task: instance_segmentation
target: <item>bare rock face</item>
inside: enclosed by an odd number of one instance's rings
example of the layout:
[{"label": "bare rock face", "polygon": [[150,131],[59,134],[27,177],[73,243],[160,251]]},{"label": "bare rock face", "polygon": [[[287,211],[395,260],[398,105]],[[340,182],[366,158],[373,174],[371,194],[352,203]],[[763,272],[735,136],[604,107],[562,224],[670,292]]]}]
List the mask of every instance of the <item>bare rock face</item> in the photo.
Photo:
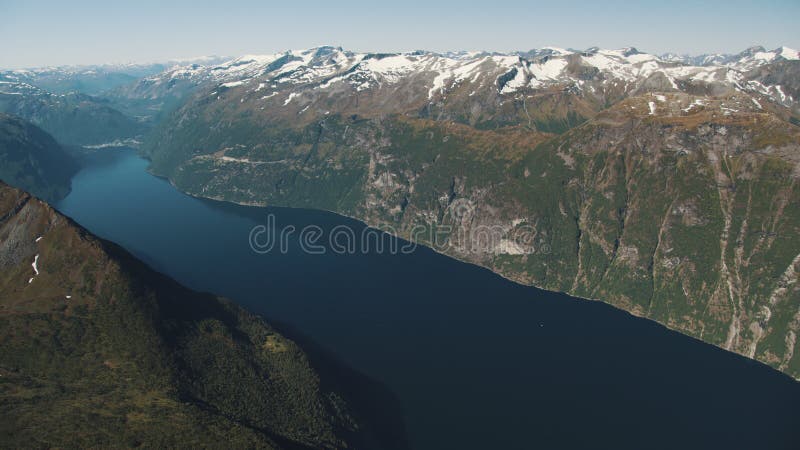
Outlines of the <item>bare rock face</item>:
[{"label": "bare rock face", "polygon": [[155,171],[191,194],[247,204],[270,204],[327,209],[350,215],[458,258],[480,264],[520,282],[605,301],[730,350],[756,358],[799,378],[800,362],[794,352],[800,303],[797,261],[800,254],[800,130],[796,125],[796,100],[786,74],[794,70],[796,54],[781,50],[753,59],[750,53],[702,65],[690,65],[632,51],[564,51],[556,49],[512,55],[464,54],[361,55],[330,48],[321,57],[316,51],[244,60],[217,69],[169,75],[200,79],[196,92],[170,118],[146,148]]}]

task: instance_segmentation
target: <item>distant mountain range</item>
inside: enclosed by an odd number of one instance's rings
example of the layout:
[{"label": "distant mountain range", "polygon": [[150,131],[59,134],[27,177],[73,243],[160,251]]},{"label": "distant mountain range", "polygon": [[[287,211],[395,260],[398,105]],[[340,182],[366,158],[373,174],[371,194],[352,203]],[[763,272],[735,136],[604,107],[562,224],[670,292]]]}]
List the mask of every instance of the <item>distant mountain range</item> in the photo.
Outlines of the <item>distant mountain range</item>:
[{"label": "distant mountain range", "polygon": [[179,59],[149,63],[108,64],[73,66],[55,66],[13,70],[0,68],[0,76],[10,80],[32,84],[40,88],[56,94],[66,94],[72,92],[78,92],[89,95],[99,95],[112,89],[135,81],[141,78],[162,72],[174,67],[195,64],[211,65],[221,63],[231,58],[215,56]]},{"label": "distant mountain range", "polygon": [[[640,52],[633,48],[606,50],[595,48],[579,51],[550,48],[508,54],[473,52],[463,52],[442,54],[421,51],[402,54],[381,54],[355,53],[332,47],[319,48],[268,55],[248,55],[217,65],[179,66],[165,72],[147,77],[127,90],[137,92],[139,97],[163,96],[169,90],[210,83],[220,83],[221,88],[228,88],[256,79],[271,79],[281,86],[322,82],[322,87],[344,80],[357,91],[380,85],[402,84],[405,78],[417,78],[422,74],[430,96],[450,89],[444,83],[462,84],[466,81],[497,87],[501,93],[509,94],[525,88],[537,89],[552,85],[568,84],[577,89],[596,87],[592,81],[625,82],[628,93],[647,81],[664,84],[667,90],[714,84],[737,85],[744,89],[763,93],[783,101],[781,94],[748,77],[747,72],[767,64],[798,60],[798,51],[783,47],[770,51],[754,47],[736,55],[704,55],[696,57],[665,55],[661,57]],[[272,86],[255,84],[262,97],[274,91]]]},{"label": "distant mountain range", "polygon": [[209,64],[220,62],[225,58],[213,57],[204,57],[187,60],[171,61],[160,63],[53,67],[0,71],[0,111],[21,117],[41,127],[58,139],[61,144],[69,146],[86,146],[135,144],[148,128],[147,121],[125,109],[128,104],[117,104],[104,97],[112,90],[136,82],[143,77],[159,73],[181,64],[201,62]]},{"label": "distant mountain range", "polygon": [[661,59],[669,61],[675,61],[690,65],[701,66],[724,65],[732,67],[742,71],[746,71],[765,64],[786,60],[798,60],[798,51],[784,46],[770,51],[761,46],[753,46],[737,54],[704,54],[696,56],[669,54],[661,55]]},{"label": "distant mountain range", "polygon": [[52,135],[62,144],[68,146],[99,145],[121,139],[134,139],[141,136],[145,130],[145,126],[138,120],[122,113],[111,106],[108,101],[78,92],[63,94],[56,94],[24,82],[11,81],[0,76],[0,112],[18,116],[40,127]]}]

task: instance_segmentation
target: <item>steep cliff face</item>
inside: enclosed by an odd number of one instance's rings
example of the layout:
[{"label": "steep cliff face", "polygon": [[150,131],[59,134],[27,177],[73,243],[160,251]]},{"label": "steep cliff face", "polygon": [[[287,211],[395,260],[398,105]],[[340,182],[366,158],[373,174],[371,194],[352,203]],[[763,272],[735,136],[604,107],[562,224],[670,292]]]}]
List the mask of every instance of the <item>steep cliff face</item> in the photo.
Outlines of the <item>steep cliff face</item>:
[{"label": "steep cliff face", "polygon": [[161,447],[228,447],[305,448],[402,447],[402,439],[378,441],[329,379],[322,380],[303,350],[260,319],[229,302],[210,295],[192,292],[150,269],[113,244],[99,240],[39,200],[0,183],[0,399],[5,418],[0,426],[0,442],[7,447],[111,447],[134,446]]},{"label": "steep cliff face", "polygon": [[41,129],[19,118],[0,113],[0,179],[50,201],[54,201],[64,197],[70,191],[71,177],[77,172],[78,164],[53,138]]},{"label": "steep cliff face", "polygon": [[333,49],[320,49],[295,56],[250,58],[214,70],[191,72],[199,90],[165,122],[145,148],[152,160],[152,170],[194,195],[249,204],[268,204],[326,209],[355,217],[463,260],[483,265],[519,282],[599,299],[800,377],[800,361],[794,352],[799,315],[800,213],[797,182],[800,172],[800,129],[795,125],[797,104],[792,76],[799,62],[774,53],[772,63],[743,54],[724,65],[686,66],[634,51],[552,51],[518,55],[356,55]]}]

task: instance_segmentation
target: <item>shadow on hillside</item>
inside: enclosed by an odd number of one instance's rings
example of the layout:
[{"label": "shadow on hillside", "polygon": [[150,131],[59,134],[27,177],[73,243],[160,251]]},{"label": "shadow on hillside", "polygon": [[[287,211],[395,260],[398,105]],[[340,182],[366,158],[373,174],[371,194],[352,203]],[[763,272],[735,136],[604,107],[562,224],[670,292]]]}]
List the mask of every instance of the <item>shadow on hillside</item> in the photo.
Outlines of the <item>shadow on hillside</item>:
[{"label": "shadow on hillside", "polygon": [[285,323],[270,321],[271,325],[281,334],[297,343],[308,356],[313,367],[320,375],[322,383],[329,389],[342,393],[368,431],[362,438],[366,440],[359,448],[394,450],[408,449],[403,410],[398,398],[387,386],[349,367],[340,361],[329,351],[295,328]]}]

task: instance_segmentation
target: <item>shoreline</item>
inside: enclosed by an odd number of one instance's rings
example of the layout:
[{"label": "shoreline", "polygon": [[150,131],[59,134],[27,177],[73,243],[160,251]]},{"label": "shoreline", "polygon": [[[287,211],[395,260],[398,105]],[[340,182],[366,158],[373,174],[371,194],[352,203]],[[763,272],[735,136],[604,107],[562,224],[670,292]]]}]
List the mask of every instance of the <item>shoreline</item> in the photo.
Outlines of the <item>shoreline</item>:
[{"label": "shoreline", "polygon": [[[246,207],[266,208],[271,207],[317,211],[333,214],[337,216],[358,222],[367,227],[377,230],[394,238],[403,240],[416,246],[424,247],[438,254],[460,263],[471,265],[487,271],[496,276],[520,286],[557,294],[583,301],[601,303],[636,318],[650,321],[671,332],[690,338],[695,341],[727,352],[760,364],[791,379],[796,382],[800,383],[800,376],[795,377],[758,359],[749,357],[748,355],[727,349],[719,345],[706,341],[643,315],[639,315],[603,300],[575,295],[568,292],[548,289],[517,280],[499,272],[486,265],[462,259],[428,245],[410,240],[398,235],[389,233],[368,223],[363,219],[327,209],[271,205],[260,202],[236,202],[217,197],[202,195],[186,191],[177,186],[172,179],[155,173],[148,166],[146,170],[148,174],[166,181],[176,190],[186,195],[197,199],[208,200]],[[142,158],[150,162],[149,159],[137,153]]]}]

